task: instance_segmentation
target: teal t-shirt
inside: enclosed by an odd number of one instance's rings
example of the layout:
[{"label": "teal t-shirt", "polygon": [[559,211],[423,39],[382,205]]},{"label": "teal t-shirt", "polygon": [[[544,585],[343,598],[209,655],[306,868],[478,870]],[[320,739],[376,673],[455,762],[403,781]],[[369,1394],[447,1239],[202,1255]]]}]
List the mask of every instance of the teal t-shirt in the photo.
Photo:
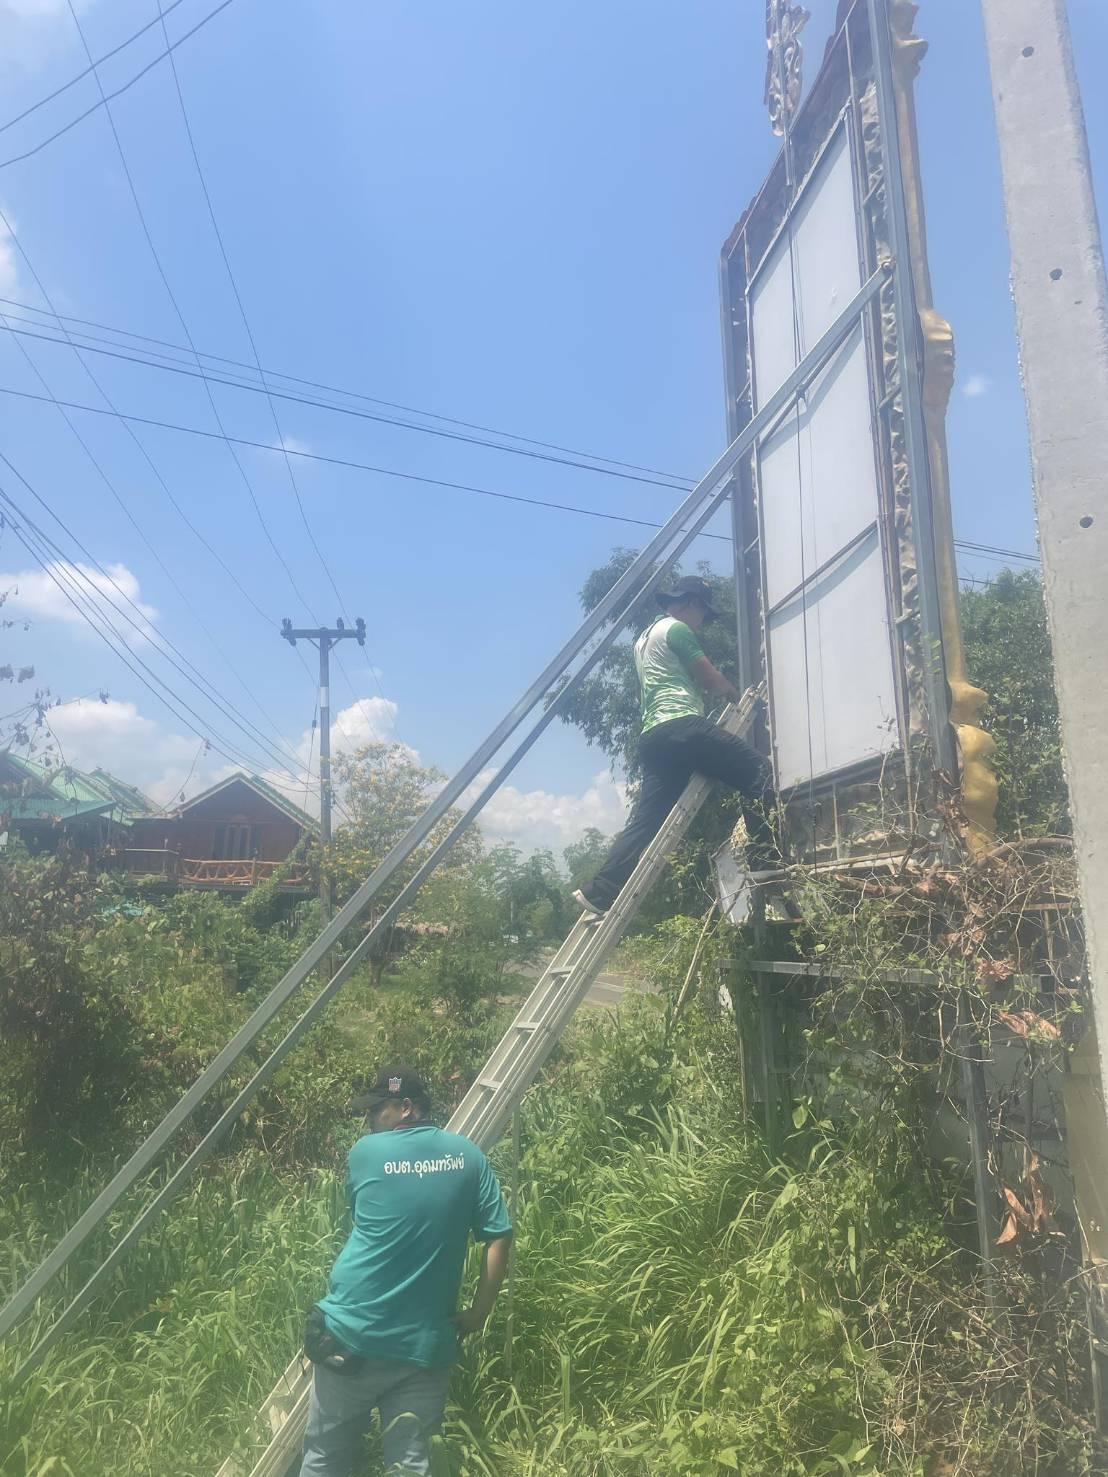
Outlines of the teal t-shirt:
[{"label": "teal t-shirt", "polygon": [[704,715],[704,702],[698,687],[689,670],[692,663],[705,655],[693,629],[675,617],[662,617],[644,631],[634,644],[634,658],[641,691],[642,733],[646,732],[657,725],[677,718]]},{"label": "teal t-shirt", "polygon": [[357,1355],[402,1361],[433,1368],[452,1364],[457,1354],[457,1336],[450,1317],[455,1313],[470,1234],[485,1242],[512,1231],[497,1179],[484,1153],[470,1140],[427,1123],[361,1137],[348,1155],[347,1192],[354,1226],[332,1269],[329,1294],[319,1303],[332,1335]]}]

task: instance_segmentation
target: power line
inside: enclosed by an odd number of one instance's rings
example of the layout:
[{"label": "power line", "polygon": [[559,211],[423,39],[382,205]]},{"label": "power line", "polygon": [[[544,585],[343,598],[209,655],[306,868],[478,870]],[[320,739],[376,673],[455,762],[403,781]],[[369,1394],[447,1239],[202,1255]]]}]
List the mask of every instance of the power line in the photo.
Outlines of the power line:
[{"label": "power line", "polygon": [[955,545],[968,553],[997,558],[1014,559],[1036,565],[1040,563],[1039,556],[999,547],[962,539],[955,539]]},{"label": "power line", "polygon": [[[488,498],[603,520],[650,528],[661,526],[657,522],[622,514],[466,484],[296,448],[283,447],[233,435],[225,437],[238,445],[255,449],[276,452],[325,464]],[[210,439],[225,439],[217,433],[175,422],[112,411],[78,402],[60,401],[68,408],[101,415],[114,415],[125,421]],[[972,554],[999,559],[1015,558],[1035,565],[1038,557],[1021,552],[954,539],[955,547]],[[0,385],[0,393],[42,402],[46,397]],[[703,532],[698,537],[730,543],[730,536]]]},{"label": "power line", "polygon": [[[153,239],[122,144],[111,107],[93,60],[89,46],[72,0],[67,0],[68,9],[89,61],[105,106],[105,112],[139,223],[160,279],[191,349],[195,353],[192,337],[182,310],[168,278]],[[261,527],[297,598],[304,607],[311,610],[298,587],[290,567],[278,548],[263,515],[251,482],[229,441],[228,448],[246,488]],[[217,426],[226,440],[225,428],[209,383],[205,380],[206,393]],[[201,370],[199,356],[196,356],[197,370]]]},{"label": "power line", "polygon": [[[59,412],[99,476],[165,575],[225,663],[245,691],[277,733],[279,741],[283,742],[283,737],[264,709],[247,682],[238,671],[230,657],[188,598],[185,592],[135,518],[113,482],[73,422],[67,410],[58,404]],[[143,617],[152,630],[156,629],[141,609],[102,566],[97,563],[96,567],[135,611]],[[28,354],[24,351],[28,363],[50,398],[55,399],[47,382]],[[202,676],[197,668],[182,653],[178,653],[192,671]],[[227,699],[218,694],[223,705],[227,705]],[[165,642],[164,636],[158,631],[159,639]],[[47,510],[54,516],[52,508]]]},{"label": "power line", "polygon": [[[140,659],[132,660],[121,634],[101,612],[99,620],[91,601],[67,572],[65,563],[51,558],[42,551],[50,545],[36,545],[35,535],[27,532],[34,527],[5,491],[0,487],[0,499],[16,512],[19,522],[7,518],[6,523],[31,557],[58,588],[68,602],[142,684],[176,719],[202,740],[208,736],[177,708],[166,694],[172,690],[151,671],[151,678],[166,690],[160,693],[139,668],[150,670]],[[223,748],[221,744],[214,744],[218,751],[236,765],[242,762],[241,758]]]},{"label": "power line", "polygon": [[[269,367],[260,371],[269,377],[372,404],[498,437],[633,471],[643,472],[679,484],[687,482],[692,485],[695,480],[632,462],[588,452],[421,408],[369,395],[363,392],[293,375]],[[130,330],[71,315],[62,315],[66,321],[146,343],[187,353],[185,346]],[[200,358],[254,372],[253,367],[246,362],[200,350]],[[30,305],[0,297],[0,302],[32,312],[41,311]],[[81,337],[104,344],[114,342],[81,333]],[[156,355],[165,359],[172,356]]]},{"label": "power line", "polygon": [[[76,117],[30,149],[0,162],[0,170],[32,157],[69,132],[101,107],[110,112],[108,104],[122,95],[132,87],[167,55],[193,36],[217,15],[231,4],[233,0],[221,0],[220,4],[187,31],[164,52],[155,57],[125,83],[110,94],[106,94],[100,85],[97,70],[100,62],[94,62],[86,43],[85,50],[89,60],[89,66],[80,76],[92,74],[97,78],[101,99],[86,109]],[[108,53],[104,60],[115,53]]]},{"label": "power line", "polygon": [[[344,613],[346,609],[330,568],[326,561],[307,516],[285,443],[275,407],[261,368],[256,342],[219,224],[199,156],[175,59],[170,52],[169,63],[184,130],[212,229],[259,377],[264,391],[278,441],[281,445],[290,484],[304,527],[322,568]],[[158,0],[158,6],[163,32],[168,46],[165,12]]]},{"label": "power line", "polygon": [[[72,0],[67,0],[69,12],[93,72],[124,175],[143,234],[160,279],[196,361],[197,370],[201,370],[201,364],[185,317],[171,285],[154,242],[122,144],[108,96],[105,91]],[[205,379],[205,390],[213,417],[245,487],[261,528],[274,554],[281,566],[298,601],[315,617],[308,602],[300,590],[290,566],[279,549],[263,514],[251,481],[226,434],[226,430],[209,383]],[[231,0],[224,0],[223,9]]]},{"label": "power line", "polygon": [[[277,439],[281,446],[284,463],[290,486],[303,525],[316,556],[342,611],[350,612],[339,590],[331,568],[324,555],[307,514],[274,403],[262,368],[255,338],[219,224],[198,151],[175,58],[169,50],[170,67],[185,133],[213,232],[267,402]],[[357,692],[339,653],[336,649],[336,662],[356,702]],[[360,643],[370,671],[382,697],[384,693],[376,670],[365,649],[364,640]],[[168,33],[165,22],[165,13],[159,0],[158,7],[168,51]]]},{"label": "power line", "polygon": [[[676,482],[656,480],[678,474],[657,473],[657,477],[633,476],[629,473],[609,470],[579,459],[591,454],[579,453],[577,459],[541,456],[537,453],[525,451],[519,448],[442,431],[435,428],[398,420],[361,411],[316,399],[288,394],[270,386],[264,391],[258,386],[243,381],[212,376],[177,364],[160,364],[144,356],[127,354],[118,349],[89,346],[91,352],[99,353],[149,367],[206,379],[213,383],[257,393],[267,393],[272,396],[316,408],[354,416],[404,428],[484,446],[490,449],[532,457],[603,474],[621,477],[648,485],[683,491],[693,484],[691,478]],[[1012,558],[1034,564],[1039,563],[1038,556],[1026,553],[955,538],[955,546],[970,552],[993,555],[1002,558]],[[280,446],[274,446],[230,437],[238,444],[244,444],[293,455],[314,456],[314,459],[376,471],[384,475],[406,475],[381,468],[368,467],[356,462],[345,462],[341,459],[325,457]],[[520,498],[516,500],[534,502],[538,505],[554,507],[564,511],[572,511],[595,517],[609,517],[620,521],[631,522],[653,527],[659,526],[647,520],[638,520],[562,504],[546,503],[540,500]],[[419,479],[407,473],[414,480],[425,480],[433,484],[457,487],[462,490],[479,492],[483,490],[431,479]],[[28,333],[25,329],[8,328],[14,334],[27,334],[32,337],[40,337],[49,342],[59,342],[52,335]],[[484,489],[485,495],[509,497],[511,495],[491,493]],[[280,376],[271,371],[271,377],[294,378],[290,376]],[[173,429],[190,430],[194,428],[169,426]],[[618,466],[635,466],[630,463],[617,463]],[[428,412],[414,411],[418,414],[432,414]],[[219,356],[205,355],[201,357],[214,358]],[[550,443],[535,443],[543,446]],[[511,435],[507,432],[495,434]],[[337,393],[355,393],[339,391]]]},{"label": "power line", "polygon": [[[465,484],[290,447],[287,454],[321,463],[500,500],[609,521],[650,528],[662,526],[654,521],[621,514]],[[247,438],[226,435],[179,423],[114,411],[78,402],[58,401],[69,408],[105,416],[117,416],[132,423],[218,440],[227,439],[237,445],[266,451],[281,452],[281,447]],[[12,387],[0,386],[0,393],[50,404],[46,397]],[[702,533],[700,537],[731,543],[730,536]]]},{"label": "power line", "polygon": [[[90,352],[189,378],[202,380],[207,386],[218,385],[259,394],[268,393],[278,399],[354,418],[392,426],[440,438],[559,465],[563,465],[645,485],[686,492],[693,482],[667,480],[667,474],[653,477],[596,464],[577,457],[556,455],[418,423],[279,389],[271,384],[268,388],[208,372],[200,365],[198,354],[196,369],[177,362],[160,363],[150,357],[92,344],[85,344]],[[53,336],[28,329],[8,328],[10,332],[57,343]]]},{"label": "power line", "polygon": [[[300,778],[288,765],[288,758],[248,720],[236,718],[230,701],[194,667],[195,677],[185,668],[193,666],[158,630],[145,614],[54,511],[4,453],[0,452],[0,459],[54,519],[94,568],[143,621],[142,626],[105,591],[88,578],[81,569],[19,506],[9,494],[0,490],[0,495],[47,549],[89,587],[97,601],[109,606],[140,636],[151,640],[151,632],[161,643],[160,654],[209,702],[214,702],[251,743],[261,743],[266,765],[275,763],[295,778]],[[173,693],[174,698],[201,723],[205,721],[179,694]],[[153,679],[172,691],[137,654],[136,659]],[[239,752],[252,769],[257,761],[240,748]],[[298,756],[292,755],[294,762],[299,763]]]},{"label": "power line", "polygon": [[[204,730],[204,719],[182,699],[134,652],[129,652],[123,634],[86,593],[70,571],[80,575],[80,568],[63,557],[53,557],[53,544],[22,512],[7,493],[0,486],[0,500],[16,511],[21,521],[17,522],[9,517],[0,521],[11,530],[30,556],[57,587],[69,604],[158,702],[199,739],[238,767],[244,766],[253,772],[257,767],[252,757],[219,735],[214,740]],[[299,793],[299,775],[295,787],[284,783],[267,770],[268,781],[277,788],[292,793]],[[200,727],[174,705],[175,700],[198,720]],[[98,596],[103,595],[90,582],[89,587]],[[150,681],[143,674],[143,670],[149,673]]]},{"label": "power line", "polygon": [[[85,441],[25,348],[20,344],[24,357],[109,490],[210,641],[282,745],[285,737],[201,617],[140,526],[113,483]],[[201,543],[217,560],[239,590],[270,629],[276,627],[276,620],[269,616],[257,605],[219,553],[192,523],[178,502],[140,438],[128,422],[120,417],[120,423],[141,454],[177,513]],[[49,308],[53,311],[53,302],[25,248],[0,208],[0,218]],[[111,411],[117,413],[113,402],[85,360],[79,348],[71,342],[70,346],[87,377]],[[59,318],[59,327],[67,333]]]},{"label": "power line", "polygon": [[[105,111],[119,158],[144,237],[165,290],[203,378],[202,368],[188,324],[166,273],[153,239],[126,156],[109,101],[106,95],[72,0],[68,0],[68,9],[89,61],[105,106]],[[205,391],[217,426],[246,488],[259,523],[272,550],[282,567],[297,600],[317,619],[311,606],[299,588],[291,569],[274,539],[263,514],[251,481],[226,434],[226,430],[209,383],[205,380]],[[194,157],[224,260],[253,349],[254,343],[218,228],[194,147]],[[357,694],[341,661],[339,667],[356,701]],[[307,519],[294,482],[294,490],[306,527]],[[309,535],[315,545],[314,535],[308,526]],[[322,563],[322,553],[315,546]],[[180,104],[184,112],[183,96]],[[187,130],[192,144],[191,130]],[[303,657],[297,654],[303,665]],[[279,439],[283,440],[278,427]]]},{"label": "power line", "polygon": [[[94,66],[89,66],[69,80],[16,115],[0,126],[0,133],[6,132],[10,128],[47,104],[80,82],[92,72]],[[98,66],[109,60],[159,23],[159,17],[148,22],[121,42],[101,56],[94,65]],[[183,0],[170,0],[161,15],[167,15],[180,4]]]}]

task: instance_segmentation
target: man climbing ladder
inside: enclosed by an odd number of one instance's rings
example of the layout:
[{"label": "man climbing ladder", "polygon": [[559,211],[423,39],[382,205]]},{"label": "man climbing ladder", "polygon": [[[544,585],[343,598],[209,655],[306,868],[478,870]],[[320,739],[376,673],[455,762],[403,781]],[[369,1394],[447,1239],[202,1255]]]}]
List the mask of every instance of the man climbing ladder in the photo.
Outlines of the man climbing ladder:
[{"label": "man climbing ladder", "polygon": [[642,730],[639,753],[642,769],[641,788],[627,825],[615,841],[605,863],[591,881],[573,896],[591,913],[603,913],[612,905],[642,854],[695,772],[740,791],[749,838],[746,863],[755,872],[773,867],[778,856],[769,820],[774,798],[770,765],[749,743],[705,719],[705,698],[739,701],[736,689],[705,655],[696,634],[705,622],[716,618],[707,581],[691,575],[680,579],[671,591],[657,594],[665,613],[640,634],[633,649],[641,692]]}]

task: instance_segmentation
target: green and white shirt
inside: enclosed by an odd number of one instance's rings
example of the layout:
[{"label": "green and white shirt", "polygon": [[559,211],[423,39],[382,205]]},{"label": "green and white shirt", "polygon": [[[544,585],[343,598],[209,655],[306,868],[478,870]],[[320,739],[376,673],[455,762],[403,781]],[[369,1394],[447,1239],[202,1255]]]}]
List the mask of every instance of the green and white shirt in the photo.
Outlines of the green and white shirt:
[{"label": "green and white shirt", "polygon": [[686,624],[669,615],[658,620],[641,634],[634,646],[634,657],[641,688],[642,732],[677,718],[705,715],[703,698],[689,670],[693,662],[705,655],[694,631]]}]

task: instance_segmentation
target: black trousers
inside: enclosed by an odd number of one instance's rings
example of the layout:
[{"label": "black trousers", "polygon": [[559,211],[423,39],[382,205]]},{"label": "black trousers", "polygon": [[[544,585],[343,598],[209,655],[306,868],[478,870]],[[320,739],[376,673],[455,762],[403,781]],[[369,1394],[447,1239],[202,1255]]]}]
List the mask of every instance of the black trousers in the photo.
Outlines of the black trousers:
[{"label": "black trousers", "polygon": [[753,869],[772,867],[777,856],[769,818],[774,800],[771,765],[750,744],[701,717],[677,718],[649,729],[639,743],[643,775],[639,794],[625,828],[615,840],[605,864],[583,890],[587,899],[601,910],[610,907],[694,773],[702,774],[742,793],[743,811],[751,841],[748,860]]}]

